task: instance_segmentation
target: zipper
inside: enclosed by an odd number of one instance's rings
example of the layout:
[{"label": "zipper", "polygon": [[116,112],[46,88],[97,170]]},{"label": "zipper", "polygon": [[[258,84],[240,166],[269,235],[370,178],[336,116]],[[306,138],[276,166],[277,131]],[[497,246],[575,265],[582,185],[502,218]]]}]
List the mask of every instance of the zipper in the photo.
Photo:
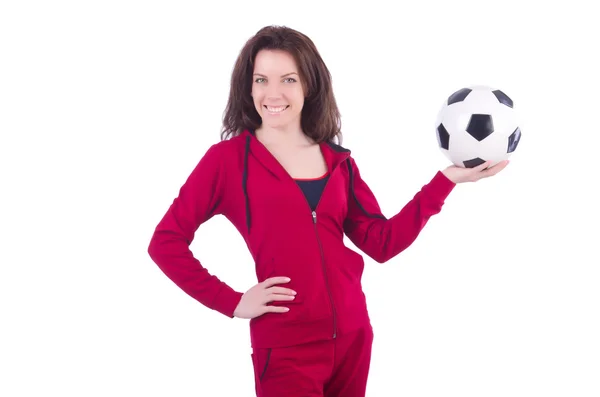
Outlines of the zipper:
[{"label": "zipper", "polygon": [[[335,339],[337,338],[337,315],[334,303],[329,284],[328,274],[327,273],[324,254],[323,248],[321,240],[319,236],[317,225],[317,215],[316,211],[319,207],[323,197],[326,191],[328,186],[330,185],[330,181],[328,180],[323,188],[321,195],[314,210],[310,207],[310,204],[304,193],[295,181],[293,181],[296,186],[300,191],[306,202],[311,212],[314,229],[318,244],[321,257],[321,261],[325,282],[326,289],[329,297],[332,312],[333,320],[333,331],[332,338]],[[330,172],[329,179],[331,179],[336,169],[335,168]]]},{"label": "zipper", "polygon": [[[318,209],[324,195],[330,183],[328,180],[324,187],[320,197],[314,210],[311,209],[310,203],[302,190],[295,180],[286,172],[292,182],[297,188],[302,196],[303,196],[308,207],[311,212],[314,229],[318,244],[321,257],[321,262],[326,288],[328,295],[333,318],[333,331],[332,338],[337,339],[337,315],[332,295],[329,284],[328,275],[327,273],[322,243],[320,239],[317,227],[317,215],[316,210]],[[330,173],[329,178],[331,178],[336,169],[333,169]]]},{"label": "zipper", "polygon": [[[322,243],[320,239],[317,227],[317,215],[316,210],[319,206],[322,200],[321,199],[330,184],[328,180],[324,187],[319,200],[314,210],[311,208],[310,203],[304,194],[302,190],[294,179],[289,177],[300,192],[300,194],[304,197],[308,207],[310,211],[311,210],[312,220],[316,237],[319,247],[321,258],[321,262],[325,283],[326,288],[328,295],[332,312],[333,320],[333,331],[332,338],[335,339],[337,338],[337,315],[332,295],[329,284],[328,275],[327,273]],[[333,175],[334,169],[330,174],[329,179]]]},{"label": "zipper", "polygon": [[321,241],[319,235],[317,227],[317,216],[316,211],[312,211],[312,215],[314,228],[316,236],[319,246],[321,257],[321,262],[323,270],[325,281],[326,287],[330,301],[332,311],[333,319],[333,339],[337,338],[337,317],[332,295],[329,286],[329,282],[325,262],[324,254]]}]

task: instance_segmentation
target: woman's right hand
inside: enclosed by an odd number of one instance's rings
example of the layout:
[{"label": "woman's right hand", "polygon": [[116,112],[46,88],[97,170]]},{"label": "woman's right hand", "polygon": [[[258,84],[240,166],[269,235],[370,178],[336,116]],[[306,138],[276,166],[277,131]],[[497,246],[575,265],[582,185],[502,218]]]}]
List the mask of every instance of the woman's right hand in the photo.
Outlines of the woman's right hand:
[{"label": "woman's right hand", "polygon": [[276,313],[283,313],[289,311],[287,307],[267,305],[267,303],[274,301],[289,301],[295,298],[296,292],[288,288],[275,286],[275,285],[289,282],[291,280],[287,277],[273,277],[259,283],[244,293],[238,305],[234,311],[234,317],[249,319],[257,317],[269,312]]}]

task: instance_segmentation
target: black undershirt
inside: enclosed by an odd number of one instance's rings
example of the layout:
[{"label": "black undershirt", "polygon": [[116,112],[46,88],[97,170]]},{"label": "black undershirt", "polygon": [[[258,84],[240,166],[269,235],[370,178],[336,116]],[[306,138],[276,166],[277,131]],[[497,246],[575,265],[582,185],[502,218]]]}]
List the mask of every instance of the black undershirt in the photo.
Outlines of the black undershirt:
[{"label": "black undershirt", "polygon": [[327,174],[319,178],[313,179],[296,179],[296,182],[303,192],[310,206],[313,211],[315,210],[328,179],[329,179],[329,175]]}]

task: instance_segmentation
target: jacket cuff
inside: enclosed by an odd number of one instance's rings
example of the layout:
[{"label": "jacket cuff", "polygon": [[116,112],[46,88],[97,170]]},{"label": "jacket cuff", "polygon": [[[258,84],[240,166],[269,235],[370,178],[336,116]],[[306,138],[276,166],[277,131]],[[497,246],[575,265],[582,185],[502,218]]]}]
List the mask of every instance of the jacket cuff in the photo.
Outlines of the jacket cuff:
[{"label": "jacket cuff", "polygon": [[454,188],[455,188],[456,184],[449,179],[439,170],[425,188],[427,194],[442,202],[447,198]]},{"label": "jacket cuff", "polygon": [[215,298],[212,305],[212,309],[231,318],[235,318],[233,314],[243,295],[243,293],[237,292],[227,285],[224,284],[218,294]]}]

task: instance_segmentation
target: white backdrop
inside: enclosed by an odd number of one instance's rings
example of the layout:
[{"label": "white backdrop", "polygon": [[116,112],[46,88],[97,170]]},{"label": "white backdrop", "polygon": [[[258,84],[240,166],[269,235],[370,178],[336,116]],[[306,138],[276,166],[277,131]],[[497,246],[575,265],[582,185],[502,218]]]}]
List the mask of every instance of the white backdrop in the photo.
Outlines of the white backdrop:
[{"label": "white backdrop", "polygon": [[[599,221],[597,175],[599,64],[596,49],[600,30],[590,8],[581,1],[539,8],[522,1],[481,2],[475,1],[388,3],[373,0],[352,6],[329,2],[247,2],[121,1],[95,2],[4,1],[0,6],[1,239],[0,244],[0,396],[254,396],[247,320],[225,318],[192,300],[161,273],[146,252],[151,234],[193,167],[211,144],[217,142],[233,64],[244,42],[265,24],[287,25],[310,35],[330,68],[343,119],[344,143],[353,153],[387,216],[396,213],[447,161],[438,149],[432,123],[442,102],[453,90],[474,84],[493,85],[511,95],[523,119],[521,143],[508,168],[495,178],[458,186],[410,249],[383,266],[368,259],[364,283],[376,334],[368,395],[420,397],[466,396],[600,396],[600,279],[597,226]],[[255,283],[251,259],[240,236],[224,218],[215,218],[199,229],[191,250],[210,270],[242,292]]]}]

